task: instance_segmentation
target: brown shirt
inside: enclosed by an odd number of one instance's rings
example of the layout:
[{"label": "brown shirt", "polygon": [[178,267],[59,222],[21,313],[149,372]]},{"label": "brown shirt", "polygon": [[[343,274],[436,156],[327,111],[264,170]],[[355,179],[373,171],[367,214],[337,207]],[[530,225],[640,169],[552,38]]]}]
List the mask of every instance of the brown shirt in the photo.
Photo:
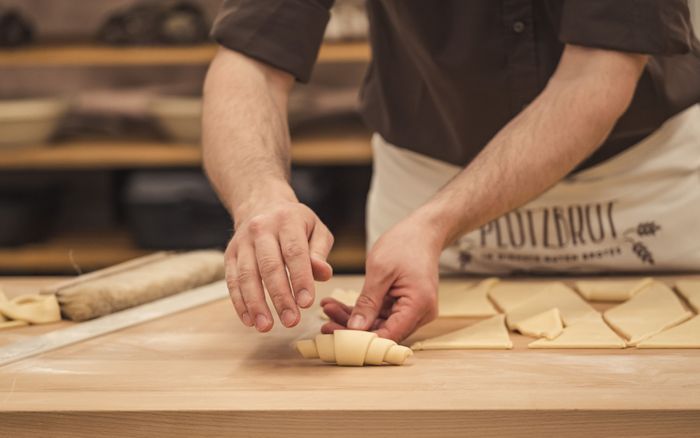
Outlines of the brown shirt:
[{"label": "brown shirt", "polygon": [[[586,167],[609,158],[644,138],[671,116],[700,101],[700,45],[693,34],[686,0],[369,0],[367,6],[371,28],[370,38],[373,56],[361,93],[361,113],[370,127],[394,145],[458,165],[466,165],[501,128],[540,93],[555,70],[565,43],[651,55],[630,107],[618,122],[605,144],[581,166]],[[309,81],[333,0],[226,0],[213,28],[213,36],[222,45],[289,72],[302,82]]]}]

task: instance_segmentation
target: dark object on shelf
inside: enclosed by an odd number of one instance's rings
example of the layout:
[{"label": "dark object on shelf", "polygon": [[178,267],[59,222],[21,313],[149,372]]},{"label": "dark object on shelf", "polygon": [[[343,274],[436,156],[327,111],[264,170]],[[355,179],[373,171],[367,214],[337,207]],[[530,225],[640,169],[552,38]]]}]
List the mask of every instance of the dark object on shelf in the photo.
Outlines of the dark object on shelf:
[{"label": "dark object on shelf", "polygon": [[232,223],[230,217],[219,201],[204,175],[198,171],[180,170],[182,171],[137,171],[128,176],[125,189],[126,218],[129,229],[140,247],[152,249],[188,249],[225,247],[232,234]]},{"label": "dark object on shelf", "polygon": [[103,24],[98,32],[98,39],[103,42],[116,45],[163,44],[193,44],[205,42],[208,37],[208,26],[202,9],[195,4],[188,2],[151,2],[139,4],[114,14]]},{"label": "dark object on shelf", "polygon": [[59,205],[57,190],[45,188],[40,189],[3,189],[0,193],[0,246],[18,246],[26,244],[40,242],[47,239],[52,231]]},{"label": "dark object on shelf", "polygon": [[8,9],[0,7],[0,47],[16,47],[30,43],[33,39],[33,28],[29,21],[24,17],[15,9]]}]

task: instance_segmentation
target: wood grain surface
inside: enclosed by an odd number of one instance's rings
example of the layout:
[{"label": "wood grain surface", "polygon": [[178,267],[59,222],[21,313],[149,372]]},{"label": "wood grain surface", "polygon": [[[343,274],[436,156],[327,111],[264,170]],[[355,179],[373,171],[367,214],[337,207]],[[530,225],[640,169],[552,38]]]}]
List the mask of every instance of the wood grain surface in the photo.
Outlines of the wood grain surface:
[{"label": "wood grain surface", "polygon": [[[229,302],[223,300],[0,368],[0,436],[217,436],[497,436],[692,436],[700,435],[700,350],[526,350],[527,338],[512,335],[516,348],[511,351],[418,351],[404,367],[342,368],[300,358],[290,345],[295,339],[313,336],[322,324],[315,307],[305,312],[301,326],[291,329],[276,328],[263,336],[239,324]],[[469,319],[438,320],[421,329],[408,342],[471,324]],[[60,323],[0,332],[0,345],[70,324]],[[46,280],[0,280],[9,296],[38,289]],[[333,287],[360,288],[361,277],[339,277],[319,287],[319,295],[327,295]]]}]

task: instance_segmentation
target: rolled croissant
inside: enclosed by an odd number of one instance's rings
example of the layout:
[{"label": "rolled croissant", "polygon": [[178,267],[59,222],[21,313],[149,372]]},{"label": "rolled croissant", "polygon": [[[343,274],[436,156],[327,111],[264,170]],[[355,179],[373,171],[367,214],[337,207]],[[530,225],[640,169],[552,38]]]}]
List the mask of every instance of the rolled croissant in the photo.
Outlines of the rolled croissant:
[{"label": "rolled croissant", "polygon": [[377,337],[375,333],[356,330],[337,330],[332,334],[319,334],[313,339],[301,340],[296,343],[296,348],[303,357],[308,359],[319,358],[325,362],[346,366],[381,365],[385,363],[401,366],[412,353],[412,349],[397,344],[391,340]]}]

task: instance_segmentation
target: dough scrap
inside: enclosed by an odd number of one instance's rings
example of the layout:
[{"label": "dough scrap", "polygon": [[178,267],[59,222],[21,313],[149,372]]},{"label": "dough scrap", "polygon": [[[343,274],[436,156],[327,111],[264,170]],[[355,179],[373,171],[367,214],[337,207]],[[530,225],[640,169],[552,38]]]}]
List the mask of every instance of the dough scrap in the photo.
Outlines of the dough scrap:
[{"label": "dough scrap", "polygon": [[480,282],[475,286],[471,288],[467,286],[460,287],[440,288],[439,297],[439,317],[478,317],[491,316],[498,313],[487,297],[488,292],[499,280],[495,278],[489,278]]},{"label": "dough scrap", "polygon": [[638,293],[628,301],[608,310],[604,314],[605,321],[628,341],[628,345],[632,346],[668,328],[678,324],[691,317],[692,313],[686,310],[673,291],[664,284],[655,280],[651,285]]},{"label": "dough scrap", "polygon": [[537,338],[545,338],[551,340],[557,337],[563,332],[564,328],[560,313],[558,308],[553,308],[524,320],[515,325],[514,329],[520,332],[521,334]]},{"label": "dough scrap", "polygon": [[650,285],[654,281],[650,276],[642,279],[616,280],[583,280],[575,282],[575,287],[584,298],[590,301],[622,302],[631,298],[639,292]]},{"label": "dough scrap", "polygon": [[700,280],[678,280],[676,283],[676,288],[683,297],[687,300],[689,304],[696,312],[700,313]]},{"label": "dough scrap", "polygon": [[14,328],[21,327],[29,325],[26,321],[14,320],[15,321],[9,320],[5,320],[7,321],[1,321],[0,324],[0,330]]},{"label": "dough scrap", "polygon": [[555,282],[527,282],[501,281],[493,286],[489,291],[488,294],[491,299],[501,311],[506,313],[514,309]]},{"label": "dough scrap", "polygon": [[41,295],[37,294],[29,295],[21,295],[9,300],[2,293],[0,296],[0,313],[5,317],[12,320],[24,321],[31,324],[39,324],[55,322],[61,320],[61,314],[58,302],[55,295]]},{"label": "dough scrap", "polygon": [[626,347],[626,343],[600,318],[593,318],[580,320],[572,325],[566,327],[561,334],[557,338],[550,340],[544,338],[531,342],[527,348],[538,349],[560,348],[563,349],[589,348],[602,349],[621,349]]},{"label": "dough scrap", "polygon": [[504,323],[505,319],[504,315],[500,314],[479,322],[470,326],[439,336],[414,343],[411,347],[414,350],[434,350],[457,349],[511,349],[513,345],[509,337],[509,335]]},{"label": "dough scrap", "polygon": [[407,358],[413,354],[410,348],[397,344],[391,340],[377,337],[375,333],[357,330],[337,330],[332,334],[319,334],[313,339],[296,341],[295,347],[304,358],[319,358],[324,362],[347,366],[380,365],[387,363],[393,365],[403,365]]},{"label": "dough scrap", "polygon": [[[350,289],[345,289],[335,288],[328,297],[335,299],[341,303],[348,306],[353,307],[355,304],[360,294],[358,291]],[[319,315],[321,319],[327,320],[330,318],[323,312],[323,308],[319,308]]]},{"label": "dough scrap", "polygon": [[520,323],[527,319],[551,309],[558,308],[564,325],[570,325],[580,320],[590,318],[594,319],[599,317],[599,313],[576,293],[561,282],[556,282],[549,285],[540,292],[507,313],[507,323],[509,328],[514,329]]},{"label": "dough scrap", "polygon": [[666,330],[643,341],[637,344],[637,348],[700,348],[700,316],[696,316],[681,324]]}]

